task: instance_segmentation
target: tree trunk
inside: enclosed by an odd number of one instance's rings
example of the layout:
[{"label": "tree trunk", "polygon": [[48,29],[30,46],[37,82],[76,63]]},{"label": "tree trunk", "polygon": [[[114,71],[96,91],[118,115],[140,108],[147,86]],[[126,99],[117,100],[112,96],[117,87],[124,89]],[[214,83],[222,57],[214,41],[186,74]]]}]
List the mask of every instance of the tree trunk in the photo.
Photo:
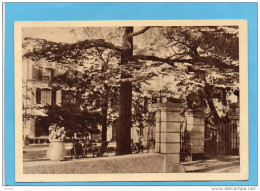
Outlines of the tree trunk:
[{"label": "tree trunk", "polygon": [[[132,93],[132,83],[129,81],[125,81],[120,83],[119,102],[119,125],[116,130],[117,151],[116,154],[118,155],[131,154],[131,115]],[[123,49],[121,53],[121,64],[123,65],[127,65],[128,63],[128,58],[133,55],[133,37],[128,36],[133,32],[133,27],[126,27],[125,30],[123,37],[122,45]],[[132,76],[123,72],[121,74],[121,78],[124,79],[131,77]]]},{"label": "tree trunk", "polygon": [[132,86],[131,82],[123,82],[120,84],[120,88],[119,107],[119,126],[118,126],[116,135],[117,141],[117,155],[131,154],[131,113],[132,93]]},{"label": "tree trunk", "polygon": [[104,84],[104,91],[105,93],[103,98],[102,109],[102,141],[107,141],[107,122],[108,106],[108,88],[107,84]]},{"label": "tree trunk", "polygon": [[106,78],[105,76],[105,72],[106,72],[108,67],[108,63],[109,61],[106,62],[102,56],[102,52],[101,51],[100,56],[101,60],[103,61],[102,68],[102,74],[104,82],[103,86],[104,90],[102,101],[102,106],[101,110],[102,116],[102,141],[107,141],[107,123],[108,107],[108,100],[109,92],[108,94],[109,89],[108,85],[105,82]]},{"label": "tree trunk", "polygon": [[225,130],[225,126],[221,119],[220,118],[218,114],[212,98],[211,93],[212,91],[209,85],[205,85],[204,89],[205,93],[205,97],[209,106],[210,110],[214,120],[215,124],[217,127],[217,142],[218,146],[217,147],[218,151],[216,152],[220,153],[225,154],[225,144],[224,140]]}]

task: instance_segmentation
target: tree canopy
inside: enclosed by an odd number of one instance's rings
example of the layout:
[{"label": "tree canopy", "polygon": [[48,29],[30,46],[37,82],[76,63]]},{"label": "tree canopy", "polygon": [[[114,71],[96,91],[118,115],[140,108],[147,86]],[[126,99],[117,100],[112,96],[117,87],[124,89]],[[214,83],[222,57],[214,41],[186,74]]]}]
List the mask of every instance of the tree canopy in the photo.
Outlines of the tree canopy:
[{"label": "tree canopy", "polygon": [[[189,108],[195,108],[202,107],[208,110],[212,114],[214,121],[217,126],[223,126],[220,117],[221,113],[226,112],[231,104],[227,99],[228,96],[239,90],[239,49],[238,26],[165,26],[163,27],[144,27],[138,31],[132,30],[128,27],[113,27],[106,30],[106,28],[88,27],[84,28],[85,40],[80,40],[74,43],[66,43],[52,42],[42,39],[24,38],[24,47],[31,45],[31,49],[24,54],[24,58],[30,59],[36,62],[43,60],[49,62],[53,62],[60,66],[65,72],[62,78],[57,78],[52,82],[52,86],[68,89],[72,89],[86,96],[83,104],[92,108],[92,110],[100,108],[106,108],[102,113],[110,116],[118,109],[117,104],[112,104],[118,99],[116,95],[121,94],[117,89],[125,82],[131,82],[136,92],[132,95],[135,98],[127,100],[133,104],[134,112],[133,110],[134,117],[129,117],[135,121],[143,120],[141,113],[143,112],[140,103],[144,96],[150,96],[158,94],[159,91],[163,92],[166,96],[178,98],[185,100]],[[160,78],[168,82],[157,88],[154,82]],[[78,34],[76,30],[72,30],[72,33]],[[123,40],[120,46],[120,39]]]}]

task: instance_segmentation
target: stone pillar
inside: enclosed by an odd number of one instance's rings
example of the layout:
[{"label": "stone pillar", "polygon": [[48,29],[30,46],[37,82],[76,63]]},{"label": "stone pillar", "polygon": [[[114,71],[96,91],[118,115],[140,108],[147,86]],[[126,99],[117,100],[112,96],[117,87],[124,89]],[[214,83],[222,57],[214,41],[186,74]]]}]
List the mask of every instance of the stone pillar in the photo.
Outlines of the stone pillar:
[{"label": "stone pillar", "polygon": [[198,158],[204,158],[204,149],[205,129],[205,118],[207,115],[203,113],[204,112],[200,110],[196,111],[190,111],[187,111],[185,115],[187,120],[187,127],[186,132],[188,135],[186,141],[185,139],[186,147],[187,149],[188,147],[188,152],[190,155],[190,159],[188,160],[192,160]]},{"label": "stone pillar", "polygon": [[164,172],[184,172],[183,168],[180,164],[180,124],[181,116],[180,114],[183,109],[183,105],[178,103],[163,102],[165,103],[157,103],[152,105],[152,109],[156,109],[156,117],[155,140],[155,152],[159,153],[164,154]]}]

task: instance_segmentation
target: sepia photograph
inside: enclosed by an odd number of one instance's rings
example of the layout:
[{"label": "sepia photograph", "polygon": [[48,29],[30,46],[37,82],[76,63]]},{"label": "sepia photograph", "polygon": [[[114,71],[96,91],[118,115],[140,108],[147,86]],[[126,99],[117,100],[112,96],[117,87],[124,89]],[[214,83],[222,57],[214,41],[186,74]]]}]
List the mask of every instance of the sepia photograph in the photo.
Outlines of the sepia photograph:
[{"label": "sepia photograph", "polygon": [[248,147],[247,32],[247,22],[242,20],[203,21],[120,21],[80,22],[76,21],[66,22],[15,22],[15,146],[16,181],[26,182],[77,181],[148,181],[203,180],[246,180],[248,176]]}]

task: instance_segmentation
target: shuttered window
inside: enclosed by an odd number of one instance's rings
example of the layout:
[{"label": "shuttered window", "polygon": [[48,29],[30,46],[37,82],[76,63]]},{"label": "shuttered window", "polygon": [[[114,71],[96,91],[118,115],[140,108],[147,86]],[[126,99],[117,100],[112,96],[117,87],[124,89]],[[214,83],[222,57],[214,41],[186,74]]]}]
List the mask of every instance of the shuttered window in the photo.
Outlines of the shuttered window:
[{"label": "shuttered window", "polygon": [[51,69],[47,68],[45,68],[44,70],[43,68],[42,75],[42,81],[49,81],[51,77]]},{"label": "shuttered window", "polygon": [[50,105],[51,103],[51,90],[49,89],[42,89],[41,92],[41,104],[44,105]]},{"label": "shuttered window", "polygon": [[42,72],[41,68],[34,66],[33,67],[32,76],[33,80],[41,80],[42,78]]}]

